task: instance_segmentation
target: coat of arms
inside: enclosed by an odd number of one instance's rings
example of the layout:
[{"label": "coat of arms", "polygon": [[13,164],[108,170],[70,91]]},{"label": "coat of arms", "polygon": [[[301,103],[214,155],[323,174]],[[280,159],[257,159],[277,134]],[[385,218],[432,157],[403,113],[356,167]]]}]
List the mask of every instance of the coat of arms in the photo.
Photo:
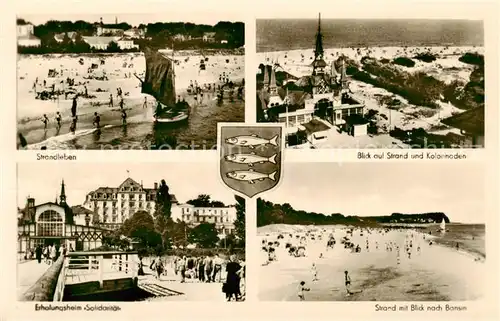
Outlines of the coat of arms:
[{"label": "coat of arms", "polygon": [[282,173],[284,138],[283,124],[254,124],[256,125],[229,123],[219,123],[218,127],[220,166],[220,172],[223,182],[232,189],[250,198],[262,192],[270,190],[276,186],[281,179]]}]

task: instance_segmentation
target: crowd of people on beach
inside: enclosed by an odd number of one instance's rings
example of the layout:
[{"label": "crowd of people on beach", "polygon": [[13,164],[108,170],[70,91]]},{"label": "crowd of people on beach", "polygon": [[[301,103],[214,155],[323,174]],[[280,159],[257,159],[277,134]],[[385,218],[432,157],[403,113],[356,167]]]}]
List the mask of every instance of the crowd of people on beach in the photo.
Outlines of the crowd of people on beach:
[{"label": "crowd of people on beach", "polygon": [[[282,233],[266,234],[261,241],[261,250],[266,257],[261,266],[267,266],[283,259],[289,262],[288,257],[300,259],[304,258],[311,263],[310,267],[311,283],[316,283],[321,279],[317,264],[318,260],[327,259],[329,251],[346,251],[355,255],[362,253],[379,253],[386,252],[394,267],[402,265],[403,261],[408,262],[421,255],[424,248],[432,246],[434,242],[433,232],[426,233],[412,229],[357,227],[329,228],[311,228],[298,233]],[[351,285],[353,283],[349,270],[344,270],[345,295],[350,296],[363,291],[363,289],[352,290]],[[306,280],[299,280],[297,285],[298,289],[297,296],[300,301],[306,300],[306,294],[311,288]],[[404,238],[396,237],[397,233],[403,233]],[[458,242],[455,249],[459,249]]]},{"label": "crowd of people on beach", "polygon": [[155,258],[150,258],[148,264],[140,263],[139,271],[139,275],[145,275],[144,268],[146,266],[157,281],[172,280],[182,283],[221,283],[223,292],[227,301],[243,301],[245,294],[245,263],[237,259],[236,255],[232,255],[225,259],[218,254],[209,254],[205,256],[194,256],[190,257],[186,256],[178,257],[178,256],[166,258],[159,256]]}]

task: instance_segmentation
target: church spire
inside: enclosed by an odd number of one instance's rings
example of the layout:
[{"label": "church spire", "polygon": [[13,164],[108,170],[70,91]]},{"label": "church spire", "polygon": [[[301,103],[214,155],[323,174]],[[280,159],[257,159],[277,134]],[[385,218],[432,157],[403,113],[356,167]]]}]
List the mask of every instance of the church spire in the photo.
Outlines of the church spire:
[{"label": "church spire", "polygon": [[323,37],[321,31],[321,14],[319,14],[318,23],[318,30],[316,35],[315,52],[314,50],[315,56],[315,60],[322,59],[324,54],[323,45],[323,41],[322,43]]},{"label": "church spire", "polygon": [[266,91],[269,87],[269,77],[267,64],[265,65],[264,66],[264,89],[266,89]]},{"label": "church spire", "polygon": [[276,76],[274,68],[272,66],[271,71],[271,75],[269,88],[271,93],[274,94],[278,93],[277,92],[277,89]]},{"label": "church spire", "polygon": [[60,199],[60,203],[61,205],[66,204],[66,200],[65,187],[64,179],[63,178],[61,185]]}]

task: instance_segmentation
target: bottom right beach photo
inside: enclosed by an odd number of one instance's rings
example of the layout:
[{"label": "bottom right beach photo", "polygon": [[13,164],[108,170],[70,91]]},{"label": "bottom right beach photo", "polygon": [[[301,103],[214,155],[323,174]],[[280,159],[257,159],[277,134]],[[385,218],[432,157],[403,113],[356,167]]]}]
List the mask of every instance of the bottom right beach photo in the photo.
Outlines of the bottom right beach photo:
[{"label": "bottom right beach photo", "polygon": [[487,277],[485,245],[485,171],[482,162],[465,162],[379,163],[288,163],[280,186],[257,199],[257,229],[260,255],[258,296],[260,301],[472,301],[482,299],[486,294],[485,286]]}]

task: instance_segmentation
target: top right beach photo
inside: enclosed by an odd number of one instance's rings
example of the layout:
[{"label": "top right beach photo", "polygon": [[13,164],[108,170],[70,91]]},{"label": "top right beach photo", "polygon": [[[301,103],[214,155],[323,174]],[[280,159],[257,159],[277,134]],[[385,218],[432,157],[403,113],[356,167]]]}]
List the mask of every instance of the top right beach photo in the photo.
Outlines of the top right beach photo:
[{"label": "top right beach photo", "polygon": [[316,149],[339,148],[485,148],[485,123],[484,25],[482,20],[398,19],[324,19],[319,12],[317,19],[269,19],[256,21],[257,64],[255,68],[257,80],[257,97],[256,116],[258,122],[278,122],[286,124],[287,148]]}]

